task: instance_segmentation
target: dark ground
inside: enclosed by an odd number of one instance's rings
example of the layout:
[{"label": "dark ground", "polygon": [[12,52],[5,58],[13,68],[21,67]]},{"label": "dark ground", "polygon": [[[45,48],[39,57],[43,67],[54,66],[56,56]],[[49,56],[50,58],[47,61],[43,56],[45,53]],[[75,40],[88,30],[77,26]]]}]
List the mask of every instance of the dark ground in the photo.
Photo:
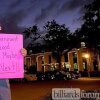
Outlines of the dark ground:
[{"label": "dark ground", "polygon": [[[100,90],[100,78],[79,78],[81,79],[76,79],[64,81],[65,80],[59,81],[48,81],[36,82],[38,81],[23,83],[11,83],[11,90],[12,100],[45,100],[43,99],[45,98],[52,93],[52,88],[80,88],[82,90]],[[48,100],[48,99],[44,99],[46,100]]]}]

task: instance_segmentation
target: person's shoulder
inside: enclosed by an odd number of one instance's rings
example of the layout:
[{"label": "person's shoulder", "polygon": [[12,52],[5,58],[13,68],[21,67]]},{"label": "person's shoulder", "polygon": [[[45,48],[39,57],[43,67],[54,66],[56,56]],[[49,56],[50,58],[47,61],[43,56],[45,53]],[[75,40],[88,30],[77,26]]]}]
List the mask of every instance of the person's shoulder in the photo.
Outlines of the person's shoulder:
[{"label": "person's shoulder", "polygon": [[7,79],[0,79],[0,87],[10,88],[9,87],[9,80]]}]

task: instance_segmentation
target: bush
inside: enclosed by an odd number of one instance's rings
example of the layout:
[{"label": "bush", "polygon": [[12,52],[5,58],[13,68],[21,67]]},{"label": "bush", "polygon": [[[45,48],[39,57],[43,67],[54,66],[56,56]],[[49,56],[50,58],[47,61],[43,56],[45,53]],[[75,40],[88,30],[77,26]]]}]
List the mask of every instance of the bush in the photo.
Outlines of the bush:
[{"label": "bush", "polygon": [[37,72],[37,66],[33,65],[34,66],[30,66],[28,70],[28,73],[32,74],[36,74]]}]

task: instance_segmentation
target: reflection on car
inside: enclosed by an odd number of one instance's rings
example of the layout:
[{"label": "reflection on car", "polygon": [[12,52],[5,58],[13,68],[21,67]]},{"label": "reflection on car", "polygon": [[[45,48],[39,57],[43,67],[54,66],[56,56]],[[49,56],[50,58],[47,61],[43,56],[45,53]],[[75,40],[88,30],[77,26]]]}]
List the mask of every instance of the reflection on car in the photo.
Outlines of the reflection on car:
[{"label": "reflection on car", "polygon": [[70,71],[72,78],[73,79],[77,79],[81,77],[81,73],[77,71]]},{"label": "reflection on car", "polygon": [[45,79],[45,76],[43,72],[37,72],[36,77],[37,75],[37,80],[40,80],[41,81]]},{"label": "reflection on car", "polygon": [[72,79],[71,74],[68,72],[61,71],[55,70],[56,71],[51,71],[41,72],[37,72],[37,76],[36,74],[38,80],[67,80]]}]

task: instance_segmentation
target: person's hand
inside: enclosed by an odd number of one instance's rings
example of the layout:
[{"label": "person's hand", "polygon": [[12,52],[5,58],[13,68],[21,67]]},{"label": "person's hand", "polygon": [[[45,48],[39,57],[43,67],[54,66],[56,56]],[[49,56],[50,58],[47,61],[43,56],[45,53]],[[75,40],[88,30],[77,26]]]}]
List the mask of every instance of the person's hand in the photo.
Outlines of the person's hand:
[{"label": "person's hand", "polygon": [[24,48],[23,47],[20,51],[23,56],[26,56],[27,54],[27,50]]}]

